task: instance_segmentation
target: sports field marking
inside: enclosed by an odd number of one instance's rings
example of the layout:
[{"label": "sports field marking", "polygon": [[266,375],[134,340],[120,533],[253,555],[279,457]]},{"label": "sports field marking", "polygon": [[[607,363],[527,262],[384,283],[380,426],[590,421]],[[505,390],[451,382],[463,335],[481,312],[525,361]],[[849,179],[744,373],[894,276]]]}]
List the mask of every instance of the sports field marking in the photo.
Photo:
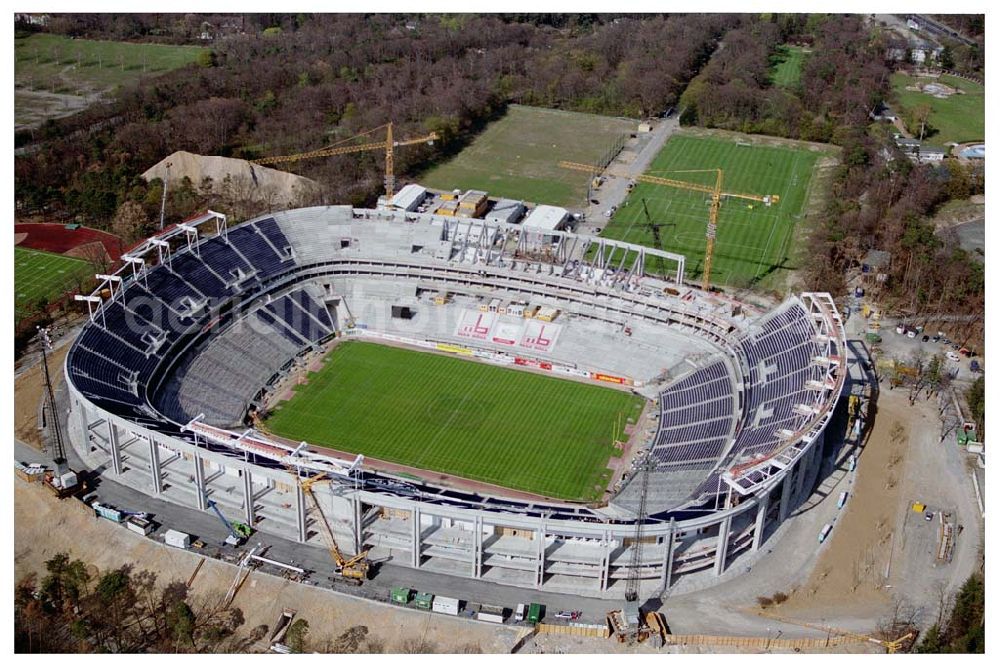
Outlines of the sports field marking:
[{"label": "sports field marking", "polygon": [[[723,168],[724,174],[724,191],[780,195],[780,203],[770,206],[738,199],[724,199],[720,208],[712,279],[715,284],[750,284],[780,269],[789,269],[787,251],[797,221],[801,216],[817,155],[810,150],[757,144],[743,146],[739,135],[724,138],[697,136],[681,133],[673,135],[647,171],[711,186],[714,174],[676,172],[686,170]],[[641,200],[645,198],[651,221],[664,224],[660,232],[662,249],[686,255],[689,280],[699,277],[704,264],[705,236],[709,212],[708,197],[701,193],[640,182],[601,233],[607,237],[654,247],[652,233],[645,219]]]},{"label": "sports field marking", "polygon": [[309,374],[308,384],[297,386],[293,398],[279,406],[267,421],[268,428],[280,436],[405,465],[568,500],[594,500],[601,497],[608,481],[608,461],[615,451],[612,440],[616,420],[637,419],[644,399],[623,391],[436,354],[349,340],[335,347],[320,372]]},{"label": "sports field marking", "polygon": [[79,279],[88,277],[92,272],[92,267],[84,260],[15,246],[15,309],[20,310],[38,303],[42,299],[49,300],[74,287]]}]

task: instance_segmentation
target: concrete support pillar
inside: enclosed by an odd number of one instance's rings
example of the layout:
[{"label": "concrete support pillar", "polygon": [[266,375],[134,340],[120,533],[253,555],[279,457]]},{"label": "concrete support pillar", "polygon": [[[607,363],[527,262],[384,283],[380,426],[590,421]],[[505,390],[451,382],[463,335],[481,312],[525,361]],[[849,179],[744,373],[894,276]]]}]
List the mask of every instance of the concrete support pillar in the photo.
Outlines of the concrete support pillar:
[{"label": "concrete support pillar", "polygon": [[725,570],[725,566],[728,553],[729,537],[732,519],[730,516],[725,518],[719,526],[719,532],[715,562],[714,567],[714,572],[716,576],[720,576]]},{"label": "concrete support pillar", "polygon": [[415,507],[411,510],[412,532],[411,565],[415,568],[419,568],[421,563],[421,534],[420,519],[421,513],[419,509]]},{"label": "concrete support pillar", "polygon": [[85,403],[81,401],[76,403],[75,409],[80,427],[82,440],[81,444],[83,451],[89,451],[90,443],[89,418],[89,414]]},{"label": "concrete support pillar", "polygon": [[244,494],[244,502],[245,518],[249,526],[254,526],[255,520],[254,498],[252,480],[252,476],[249,468],[244,468],[242,471]]},{"label": "concrete support pillar", "polygon": [[787,517],[790,510],[791,493],[793,480],[791,470],[786,472],[786,474],[782,483],[779,511],[779,522],[783,522]]},{"label": "concrete support pillar", "polygon": [[481,578],[482,571],[483,527],[483,520],[481,516],[476,516],[474,523],[474,527],[472,561],[472,576],[477,579]]},{"label": "concrete support pillar", "polygon": [[117,428],[110,419],[107,421],[108,429],[108,438],[111,457],[112,470],[115,475],[121,475],[123,471],[119,434]]},{"label": "concrete support pillar", "polygon": [[537,542],[537,564],[535,585],[536,589],[541,589],[544,580],[545,564],[545,550],[546,544],[545,535],[546,533],[544,520],[534,534]]},{"label": "concrete support pillar", "polygon": [[149,446],[149,464],[154,492],[157,496],[162,493],[162,471],[160,465],[158,445],[154,438],[150,437],[147,439]]},{"label": "concrete support pillar", "polygon": [[355,553],[360,553],[363,546],[362,503],[359,494],[356,494],[352,500],[353,516]]},{"label": "concrete support pillar", "polygon": [[602,539],[603,543],[603,547],[600,578],[600,589],[602,592],[606,591],[609,583],[610,572],[611,544],[611,533],[605,532]]},{"label": "concrete support pillar", "polygon": [[766,523],[766,517],[770,503],[770,491],[759,498],[759,501],[756,515],[754,532],[752,546],[752,551],[755,552],[759,550],[762,542]]},{"label": "concrete support pillar", "polygon": [[193,460],[197,505],[198,509],[203,511],[207,509],[207,491],[204,470],[204,462],[200,454],[195,453]]},{"label": "concrete support pillar", "polygon": [[806,455],[802,456],[796,466],[796,484],[794,496],[797,498],[801,497],[805,479],[809,471],[812,458],[808,451]]},{"label": "concrete support pillar", "polygon": [[666,540],[664,555],[661,572],[661,594],[670,588],[672,581],[672,574],[674,555],[674,550],[676,539],[676,527],[674,518],[671,518],[669,535]]},{"label": "concrete support pillar", "polygon": [[301,487],[298,483],[294,483],[295,493],[296,523],[297,523],[298,539],[299,543],[305,543],[307,540],[306,501],[305,494]]}]

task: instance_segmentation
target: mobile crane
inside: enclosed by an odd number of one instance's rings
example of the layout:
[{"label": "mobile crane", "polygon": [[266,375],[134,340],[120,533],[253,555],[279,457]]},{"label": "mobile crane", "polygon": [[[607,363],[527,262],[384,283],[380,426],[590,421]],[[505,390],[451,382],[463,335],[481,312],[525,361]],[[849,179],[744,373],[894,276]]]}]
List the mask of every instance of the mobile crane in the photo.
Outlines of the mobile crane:
[{"label": "mobile crane", "polygon": [[[289,155],[265,157],[252,162],[263,166],[275,164],[284,164],[312,158],[324,157],[370,151],[385,151],[385,188],[387,201],[391,201],[394,193],[395,182],[394,173],[394,148],[398,147],[424,143],[432,145],[435,140],[439,139],[439,135],[435,132],[419,137],[397,141],[393,137],[393,125],[391,122],[384,125],[337,142],[327,147],[311,151]],[[382,129],[386,129],[386,138],[382,141],[367,141],[363,143],[351,145],[347,143],[356,139],[370,139],[370,135]]]},{"label": "mobile crane", "polygon": [[[681,170],[672,173],[715,173],[716,181],[714,186],[644,174],[635,176],[633,180],[652,184],[705,193],[710,195],[709,219],[706,234],[706,251],[702,282],[702,289],[706,291],[710,290],[710,279],[718,219],[718,212],[723,198],[735,198],[761,202],[768,206],[779,203],[780,195],[761,195],[742,193],[723,192],[723,171],[719,169],[703,169],[701,170]],[[599,172],[594,166],[560,160],[559,167],[586,172],[593,174]]]},{"label": "mobile crane", "polygon": [[245,541],[253,532],[251,527],[243,523],[236,521],[231,522],[223,515],[215,502],[209,499],[207,503],[227,529],[229,533],[225,540],[225,544],[236,547],[242,545]]},{"label": "mobile crane", "polygon": [[299,478],[295,472],[300,487],[318,517],[322,535],[326,543],[327,548],[336,566],[336,572],[346,580],[360,586],[367,579],[370,563],[367,549],[350,558],[345,558],[338,546],[332,530],[312,490],[312,485],[327,479],[327,474],[321,473],[306,479]]}]

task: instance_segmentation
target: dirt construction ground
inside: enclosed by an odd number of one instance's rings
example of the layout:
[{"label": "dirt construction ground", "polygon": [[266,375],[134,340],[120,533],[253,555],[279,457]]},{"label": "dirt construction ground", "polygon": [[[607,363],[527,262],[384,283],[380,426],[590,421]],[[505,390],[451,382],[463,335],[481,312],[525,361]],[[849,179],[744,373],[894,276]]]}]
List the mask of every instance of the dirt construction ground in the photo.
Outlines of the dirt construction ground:
[{"label": "dirt construction ground", "polygon": [[[943,593],[955,590],[976,567],[981,554],[982,532],[964,452],[954,444],[953,437],[941,442],[936,399],[920,397],[910,406],[907,391],[898,389],[881,393],[873,431],[859,459],[858,474],[852,487],[849,502],[837,520],[830,539],[821,551],[811,575],[782,606],[782,614],[802,618],[869,617],[889,613],[898,600],[917,611],[917,624],[923,627],[935,620]],[[950,513],[962,527],[951,562],[937,560],[940,512]],[[925,511],[913,512],[914,502],[924,503],[934,519],[925,521]]]},{"label": "dirt construction ground", "polygon": [[[43,396],[44,386],[44,375],[41,363],[37,363],[24,370],[15,380],[15,391],[14,428],[17,439],[36,448],[42,448],[42,439],[38,430],[38,408]],[[66,345],[52,353],[49,359],[49,367],[55,389],[62,381],[61,369],[66,355],[70,347]]]},{"label": "dirt construction ground", "polygon": [[[251,574],[235,598],[233,605],[243,611],[245,622],[241,630],[246,633],[260,625],[272,627],[284,608],[297,609],[297,617],[309,621],[310,646],[322,652],[334,640],[353,626],[368,627],[367,643],[388,652],[405,652],[421,646],[421,651],[446,652],[509,652],[515,641],[516,630],[419,611],[398,609],[290,582],[283,579],[256,572]],[[158,573],[158,584],[164,585],[174,580],[187,581],[202,558],[194,553],[168,548],[105,521],[96,519],[83,504],[75,500],[56,501],[42,486],[15,480],[15,581],[29,574],[44,575],[44,562],[62,551],[93,565],[102,573],[130,562],[136,570],[146,569]],[[194,580],[190,593],[197,601],[210,602],[225,595],[236,574],[235,566],[207,558]]]}]

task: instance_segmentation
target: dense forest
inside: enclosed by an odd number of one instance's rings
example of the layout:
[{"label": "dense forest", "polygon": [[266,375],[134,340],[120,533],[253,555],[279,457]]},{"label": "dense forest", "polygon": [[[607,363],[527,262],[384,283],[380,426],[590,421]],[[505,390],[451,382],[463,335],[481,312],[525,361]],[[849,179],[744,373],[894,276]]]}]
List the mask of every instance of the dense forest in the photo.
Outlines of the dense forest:
[{"label": "dense forest", "polygon": [[[985,652],[985,582],[980,574],[970,576],[949,605],[946,599],[940,610],[938,620],[924,634],[914,651],[918,653],[932,653],[981,654]],[[951,606],[949,613],[947,605]]]},{"label": "dense forest", "polygon": [[[120,91],[114,99],[15,138],[24,148],[15,160],[15,202],[18,215],[73,219],[139,238],[157,218],[163,184],[139,180],[138,174],[175,150],[249,158],[311,150],[393,120],[398,138],[435,131],[443,138],[432,146],[419,145],[397,154],[397,173],[405,177],[462,148],[480,128],[512,102],[636,118],[659,114],[678,103],[683,123],[836,144],[844,149],[827,208],[812,226],[810,261],[803,269],[805,286],[843,293],[844,277],[871,248],[892,252],[889,305],[910,312],[984,311],[984,269],[953,241],[940,238],[928,218],[945,202],[983,192],[983,175],[952,160],[936,165],[915,165],[896,149],[887,127],[871,123],[868,112],[892,95],[886,37],[858,15],[330,15],[260,15],[241,16],[63,15],[49,28],[76,36],[109,37],[131,34],[146,40],[190,42],[201,29],[214,29],[211,53],[196,64]],[[379,155],[371,153],[295,163],[292,169],[321,183],[324,191],[300,202],[373,203],[383,182]],[[168,221],[180,219],[208,204],[234,213],[234,202],[207,201],[192,183],[178,182],[169,187]],[[782,87],[772,84],[772,70],[778,50],[784,43],[808,46],[798,83]]]},{"label": "dense forest", "polygon": [[[137,175],[175,150],[250,158],[315,149],[392,120],[398,136],[435,131],[444,138],[432,147],[417,147],[398,153],[397,173],[405,174],[460,148],[480,126],[511,102],[640,118],[674,105],[685,86],[710,56],[723,33],[741,21],[732,15],[556,17],[341,15],[274,17],[257,15],[247,21],[245,33],[225,36],[214,42],[210,59],[120,92],[116,99],[65,120],[53,122],[32,134],[37,142],[15,160],[16,202],[19,214],[60,213],[104,227],[127,200],[140,204],[152,220],[162,189],[136,180]],[[373,202],[382,181],[378,154],[300,162],[293,168],[325,185],[325,201]],[[133,28],[149,35],[155,20],[132,17],[125,27],[118,17],[63,18],[61,25],[73,34],[102,36]],[[176,219],[198,204],[190,187],[172,188],[170,211]],[[31,140],[24,132],[18,142]]]}]

